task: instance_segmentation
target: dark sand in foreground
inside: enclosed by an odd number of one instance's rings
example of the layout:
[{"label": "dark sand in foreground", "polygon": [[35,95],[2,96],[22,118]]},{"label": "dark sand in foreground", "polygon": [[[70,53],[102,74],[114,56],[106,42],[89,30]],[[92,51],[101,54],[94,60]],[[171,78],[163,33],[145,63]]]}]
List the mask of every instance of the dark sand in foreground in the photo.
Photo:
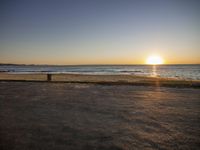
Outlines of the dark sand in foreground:
[{"label": "dark sand in foreground", "polygon": [[36,82],[14,82],[0,81],[0,149],[3,150],[68,150],[121,150],[144,149],[166,149],[170,150],[175,149],[200,149],[200,90],[192,88],[174,88],[154,86],[107,85],[68,83]]}]

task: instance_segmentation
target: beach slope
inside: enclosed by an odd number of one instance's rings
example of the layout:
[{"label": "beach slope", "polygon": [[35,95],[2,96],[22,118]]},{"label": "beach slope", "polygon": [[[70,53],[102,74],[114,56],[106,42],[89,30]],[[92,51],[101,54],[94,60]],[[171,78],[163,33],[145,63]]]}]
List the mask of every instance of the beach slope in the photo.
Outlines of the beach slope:
[{"label": "beach slope", "polygon": [[[198,80],[190,80],[175,78],[171,78],[151,77],[142,76],[130,75],[96,75],[76,74],[50,74],[51,76],[51,82],[55,82],[76,83],[91,83],[95,84],[114,85],[145,85],[158,86],[179,87],[191,87],[200,88],[200,81]],[[47,82],[47,74],[18,74],[0,73],[0,81],[26,81],[43,82]]]},{"label": "beach slope", "polygon": [[189,88],[174,88],[154,86],[112,85],[107,85],[76,83],[48,82],[42,82],[0,81],[0,149],[5,150],[15,149],[16,150],[33,150],[37,149],[50,150],[57,150],[61,149],[74,150],[119,150],[142,149],[165,149],[169,150],[174,149],[199,149],[200,137],[199,133],[200,131],[200,93],[199,89]]}]

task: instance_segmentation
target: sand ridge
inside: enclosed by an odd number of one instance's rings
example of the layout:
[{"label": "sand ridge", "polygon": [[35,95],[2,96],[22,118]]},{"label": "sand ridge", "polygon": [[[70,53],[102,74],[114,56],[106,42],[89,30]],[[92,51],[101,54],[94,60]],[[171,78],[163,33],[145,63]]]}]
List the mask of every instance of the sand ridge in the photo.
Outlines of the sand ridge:
[{"label": "sand ridge", "polygon": [[[88,83],[103,84],[112,85],[110,84],[121,85],[146,85],[159,86],[180,87],[191,87],[200,88],[200,81],[198,80],[187,80],[172,78],[149,77],[148,77],[132,75],[101,75],[71,74],[51,74],[51,82],[58,82],[79,83]],[[47,74],[18,74],[0,73],[0,81],[29,81],[46,82],[47,80]]]}]

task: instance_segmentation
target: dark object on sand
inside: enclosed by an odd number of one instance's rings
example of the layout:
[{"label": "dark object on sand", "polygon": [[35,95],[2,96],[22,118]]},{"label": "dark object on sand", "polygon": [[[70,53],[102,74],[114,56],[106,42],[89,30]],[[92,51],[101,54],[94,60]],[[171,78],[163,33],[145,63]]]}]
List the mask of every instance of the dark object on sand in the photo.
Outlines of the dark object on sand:
[{"label": "dark object on sand", "polygon": [[52,78],[52,74],[47,74],[47,81],[51,81]]}]

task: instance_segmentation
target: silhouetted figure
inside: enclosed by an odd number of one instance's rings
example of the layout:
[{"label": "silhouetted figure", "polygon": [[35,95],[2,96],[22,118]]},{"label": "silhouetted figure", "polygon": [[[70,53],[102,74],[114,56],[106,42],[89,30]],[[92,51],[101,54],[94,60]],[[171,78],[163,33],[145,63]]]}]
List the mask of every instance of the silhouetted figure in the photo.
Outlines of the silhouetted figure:
[{"label": "silhouetted figure", "polygon": [[52,79],[52,74],[47,74],[47,81],[51,81]]}]

